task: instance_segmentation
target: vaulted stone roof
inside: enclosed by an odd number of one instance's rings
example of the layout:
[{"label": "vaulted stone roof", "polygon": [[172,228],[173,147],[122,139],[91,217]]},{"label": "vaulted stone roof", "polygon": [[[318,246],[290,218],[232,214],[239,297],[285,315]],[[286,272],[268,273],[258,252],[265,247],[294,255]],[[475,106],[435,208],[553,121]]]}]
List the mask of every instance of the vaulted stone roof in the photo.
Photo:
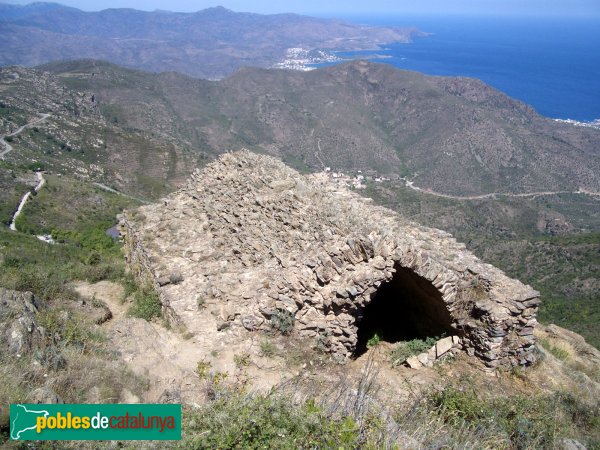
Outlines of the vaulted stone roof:
[{"label": "vaulted stone roof", "polygon": [[[448,233],[418,225],[330,181],[325,174],[301,175],[277,159],[244,151],[228,154],[193,174],[186,187],[158,202],[124,214],[121,223],[129,265],[138,276],[154,284],[160,293],[164,311],[172,321],[183,325],[192,333],[200,329],[198,321],[212,321],[220,333],[240,332],[253,333],[271,329],[279,321],[293,321],[293,335],[312,338],[341,358],[352,356],[358,342],[357,333],[367,306],[384,286],[395,286],[399,294],[385,299],[390,302],[404,301],[409,321],[396,307],[399,328],[418,320],[422,333],[433,327],[459,337],[464,351],[481,359],[489,366],[533,363],[533,331],[539,298],[538,292],[478,259]],[[212,317],[205,310],[206,304],[211,306]]]}]

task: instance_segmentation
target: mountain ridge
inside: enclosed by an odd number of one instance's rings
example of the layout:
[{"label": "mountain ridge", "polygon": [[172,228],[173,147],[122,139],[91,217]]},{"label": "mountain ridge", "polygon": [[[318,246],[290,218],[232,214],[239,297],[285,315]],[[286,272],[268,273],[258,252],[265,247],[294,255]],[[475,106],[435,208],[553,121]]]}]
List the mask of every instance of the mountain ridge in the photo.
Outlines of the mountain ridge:
[{"label": "mountain ridge", "polygon": [[[184,146],[192,153],[204,154],[211,158],[223,152],[244,147],[277,156],[301,170],[318,171],[327,166],[352,173],[360,170],[406,178],[422,189],[455,196],[477,196],[494,192],[523,193],[546,191],[600,191],[600,157],[597,144],[600,131],[558,123],[538,115],[532,108],[474,79],[434,77],[396,69],[387,65],[357,61],[309,72],[245,68],[218,82],[196,79],[176,73],[153,74],[121,68],[108,63],[87,60],[46,65],[39,68],[59,85],[95,100],[91,106],[95,114],[136,133]],[[26,69],[33,79],[42,76],[43,72]],[[24,96],[14,104],[28,102]]]},{"label": "mountain ridge", "polygon": [[300,47],[310,50],[354,50],[377,49],[382,43],[409,42],[412,36],[424,35],[414,28],[380,27],[356,25],[336,20],[315,18],[293,14],[265,15],[235,12],[222,7],[211,8],[191,13],[152,11],[142,11],[131,9],[108,9],[97,12],[87,12],[57,4],[32,4],[24,7],[0,7],[0,38],[5,43],[0,50],[0,65],[18,64],[32,66],[58,60],[69,60],[85,58],[103,59],[128,67],[157,72],[172,70],[203,78],[221,78],[246,65],[269,67],[284,60],[288,49]]}]

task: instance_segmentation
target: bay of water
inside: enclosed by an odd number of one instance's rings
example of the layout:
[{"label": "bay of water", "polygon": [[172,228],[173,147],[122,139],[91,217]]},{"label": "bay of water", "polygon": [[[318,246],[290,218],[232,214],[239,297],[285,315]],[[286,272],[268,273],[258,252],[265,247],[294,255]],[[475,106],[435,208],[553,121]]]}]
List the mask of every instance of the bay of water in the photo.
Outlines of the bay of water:
[{"label": "bay of water", "polygon": [[387,45],[381,50],[365,52],[339,53],[343,57],[359,57],[378,53],[389,58],[372,60],[391,64],[399,68],[421,72],[432,75],[466,76],[478,78],[509,95],[531,105],[541,114],[548,117],[584,121],[600,120],[600,18],[494,18],[468,17],[345,17],[346,21],[374,25],[397,26],[415,26],[432,35],[415,39],[413,43]]}]

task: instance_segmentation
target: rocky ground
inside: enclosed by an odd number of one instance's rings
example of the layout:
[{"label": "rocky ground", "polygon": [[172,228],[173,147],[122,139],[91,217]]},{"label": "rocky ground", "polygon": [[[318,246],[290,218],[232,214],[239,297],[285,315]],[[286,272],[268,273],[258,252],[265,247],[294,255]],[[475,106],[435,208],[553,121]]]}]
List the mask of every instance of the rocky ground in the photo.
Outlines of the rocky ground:
[{"label": "rocky ground", "polygon": [[[554,325],[538,326],[536,334],[541,341],[539,360],[535,366],[518,372],[500,371],[492,374],[479,362],[461,353],[430,368],[424,367],[416,370],[405,367],[393,367],[390,360],[391,344],[379,343],[357,359],[341,365],[322,353],[298,346],[294,339],[273,335],[262,336],[255,332],[244,345],[229,348],[227,340],[212,342],[213,353],[206,359],[203,342],[170,328],[165,328],[165,323],[149,322],[125,315],[127,302],[123,303],[123,287],[119,284],[105,281],[94,284],[78,282],[72,286],[81,296],[82,306],[104,334],[117,359],[110,364],[124,364],[135,377],[145,380],[145,388],[133,392],[130,385],[118,386],[118,401],[131,403],[142,402],[181,402],[185,405],[206,405],[214,394],[218,376],[229,370],[226,363],[233,352],[236,366],[231,376],[218,382],[233,389],[248,389],[255,394],[269,391],[273,386],[280,392],[286,392],[300,403],[313,399],[340,411],[353,411],[365,415],[376,410],[386,421],[384,411],[402,411],[411,404],[419,404],[433,390],[454,386],[484,393],[483,398],[534,397],[566,392],[592,402],[600,396],[600,352],[588,345],[580,336]],[[0,332],[4,337],[10,356],[26,359],[38,352],[48,332],[41,325],[37,301],[32,295],[0,290],[1,311]],[[420,449],[430,439],[432,430],[412,426],[407,422],[400,422],[401,428],[395,431],[402,449]],[[47,372],[46,378],[27,396],[27,401],[35,403],[63,402],[56,392],[61,373]],[[102,402],[106,391],[95,385],[88,385],[86,396]],[[571,449],[568,445],[581,445],[571,436],[557,443],[557,448]],[[447,425],[439,424],[436,440],[441,443],[443,434],[452,432]],[[271,350],[266,351],[264,344],[266,338],[272,343]],[[482,434],[476,442],[487,447]],[[69,366],[73,364],[72,356],[67,356]],[[10,365],[4,364],[4,373]],[[466,429],[461,433],[472,433]]]}]

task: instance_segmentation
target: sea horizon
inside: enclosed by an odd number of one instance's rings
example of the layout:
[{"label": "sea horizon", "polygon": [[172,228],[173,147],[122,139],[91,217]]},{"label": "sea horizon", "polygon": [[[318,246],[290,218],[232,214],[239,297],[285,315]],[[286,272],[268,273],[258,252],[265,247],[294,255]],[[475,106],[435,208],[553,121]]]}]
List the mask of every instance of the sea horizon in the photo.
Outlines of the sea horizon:
[{"label": "sea horizon", "polygon": [[[369,60],[390,64],[398,68],[420,72],[430,75],[451,76],[463,76],[477,78],[512,97],[531,105],[541,115],[556,119],[568,119],[583,122],[592,122],[600,119],[600,17],[548,17],[434,16],[343,16],[338,18],[349,22],[375,26],[415,27],[430,35],[415,38],[412,43],[387,44],[376,50],[356,52],[335,52],[342,59],[356,59],[363,56]],[[332,63],[314,65],[321,68]]]}]

